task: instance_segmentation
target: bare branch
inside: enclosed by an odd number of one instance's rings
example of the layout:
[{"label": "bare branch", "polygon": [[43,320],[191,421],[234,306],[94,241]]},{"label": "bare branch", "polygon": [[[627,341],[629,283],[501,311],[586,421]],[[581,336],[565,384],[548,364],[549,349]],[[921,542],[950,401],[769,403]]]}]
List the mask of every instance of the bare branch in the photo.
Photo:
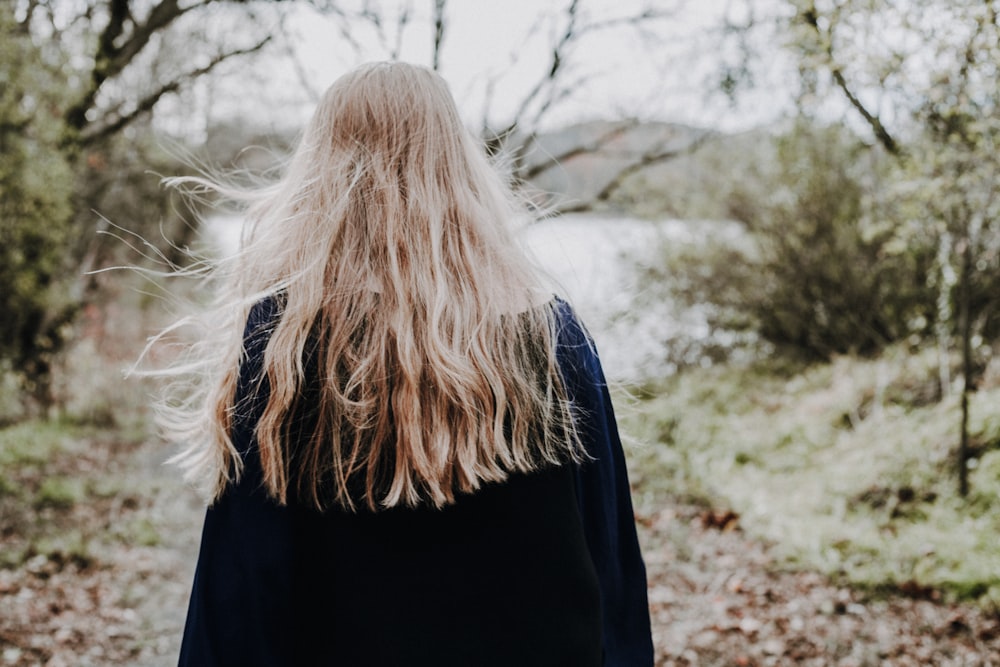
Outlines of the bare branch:
[{"label": "bare branch", "polygon": [[360,9],[345,10],[334,0],[308,0],[307,4],[323,15],[335,16],[338,20],[338,30],[344,41],[350,45],[356,56],[360,57],[366,55],[367,51],[354,35],[359,25],[367,25],[371,27],[378,42],[379,48],[392,60],[398,60],[401,54],[403,37],[407,27],[411,24],[414,14],[412,1],[408,0],[400,8],[394,19],[380,3],[372,0],[365,0]]},{"label": "bare branch", "polygon": [[848,85],[842,71],[839,67],[832,67],[831,72],[836,83],[850,103],[859,113],[871,127],[879,142],[893,155],[899,155],[901,151],[896,141],[885,128],[878,116],[868,111],[860,100],[853,94]]},{"label": "bare branch", "polygon": [[374,27],[381,46],[386,52],[390,51],[386,34],[381,15],[378,8],[373,8],[373,5],[367,0],[358,16],[358,17],[367,21]]},{"label": "bare branch", "polygon": [[[563,85],[560,80],[564,78],[570,53],[582,39],[591,34],[603,31],[629,27],[640,30],[652,23],[676,16],[676,6],[670,9],[660,8],[649,8],[630,15],[618,16],[596,21],[585,21],[580,0],[571,0],[564,10],[565,26],[552,46],[546,68],[532,87],[522,99],[507,125],[495,134],[503,142],[521,128],[534,126],[555,106],[574,92],[589,77],[585,76]],[[537,32],[541,22],[535,21],[525,41]],[[511,68],[519,61],[519,54],[514,51],[511,55]],[[487,84],[487,93],[491,96],[496,80],[489,80]],[[484,114],[484,127],[489,123]],[[525,118],[531,112],[532,118]]]},{"label": "bare branch", "polygon": [[[92,109],[98,94],[105,81],[121,73],[127,66],[145,47],[154,34],[164,29],[183,14],[200,5],[196,4],[181,8],[177,0],[162,0],[153,7],[144,23],[137,24],[131,12],[128,0],[109,0],[110,18],[99,38],[89,87],[79,101],[67,110],[65,117],[68,126],[81,133],[88,124],[87,112]],[[125,37],[127,22],[134,26],[131,34]],[[124,36],[126,40],[119,45]]]},{"label": "bare branch", "polygon": [[332,15],[337,19],[336,24],[341,38],[351,47],[355,54],[355,56],[360,58],[364,52],[364,48],[356,38],[351,28],[352,21],[361,16],[356,17],[348,15],[345,11],[335,4],[328,3],[318,4],[314,0],[311,4],[319,13]]},{"label": "bare branch", "polygon": [[434,22],[434,36],[432,58],[432,67],[434,71],[438,71],[440,64],[440,55],[446,27],[445,18],[446,0],[434,0],[433,20]]},{"label": "bare branch", "polygon": [[557,87],[554,82],[549,88],[545,99],[539,106],[530,123],[532,127],[537,126],[548,111],[559,103],[584,86],[585,82],[592,78],[591,73],[585,73],[564,84]]},{"label": "bare branch", "polygon": [[[491,70],[485,77],[485,85],[482,118],[482,131],[484,136],[490,136],[492,141],[498,139],[500,135],[492,131],[490,122],[489,113],[493,106],[496,87],[503,75]],[[520,55],[532,38],[540,31],[544,21],[544,15],[539,15],[524,36],[519,45],[509,52],[506,66],[502,71],[514,69],[520,59]]]},{"label": "bare branch", "polygon": [[898,144],[885,127],[878,116],[869,111],[849,87],[841,67],[836,62],[833,51],[832,21],[830,27],[825,33],[819,24],[819,13],[814,3],[810,3],[809,7],[799,15],[799,18],[815,32],[821,43],[825,43],[825,50],[828,60],[828,66],[835,82],[849,102],[869,125],[878,140],[890,154],[899,156],[902,152]]},{"label": "bare branch", "polygon": [[89,145],[114,134],[133,122],[142,115],[150,111],[163,96],[177,91],[184,84],[207,74],[224,61],[237,56],[250,54],[260,50],[272,39],[268,36],[253,46],[234,50],[218,54],[208,63],[204,66],[188,72],[160,86],[137,103],[134,109],[125,114],[118,114],[116,118],[103,124],[99,128],[81,135],[79,142],[82,146]]},{"label": "bare branch", "polygon": [[394,44],[390,52],[390,60],[397,61],[401,55],[403,34],[410,21],[412,13],[412,6],[408,1],[401,9],[397,18]]},{"label": "bare branch", "polygon": [[[568,160],[581,155],[598,153],[609,143],[619,138],[629,130],[637,126],[637,121],[629,120],[618,124],[599,136],[594,141],[572,147],[537,164],[525,168],[519,176],[523,180],[530,180]],[[527,146],[537,141],[537,134],[533,134],[524,144]]]},{"label": "bare branch", "polygon": [[636,27],[638,28],[652,21],[661,20],[672,19],[676,18],[677,10],[671,10],[661,9],[657,10],[651,9],[646,9],[638,14],[616,17],[586,24],[578,31],[580,35],[623,26]]},{"label": "bare branch", "polygon": [[684,155],[692,154],[715,134],[706,130],[682,148],[667,148],[662,145],[641,155],[639,159],[619,170],[609,182],[590,200],[576,202],[556,209],[560,213],[582,212],[592,210],[596,204],[607,202],[625,183],[629,177],[653,165],[663,163]]},{"label": "bare branch", "polygon": [[286,21],[288,15],[281,13],[279,20],[279,25],[282,33],[286,38],[282,40],[285,54],[291,63],[297,77],[302,88],[306,93],[312,103],[318,103],[320,98],[320,94],[311,82],[304,65],[296,50],[293,46],[291,41],[287,38],[289,34]]},{"label": "bare branch", "polygon": [[556,76],[564,64],[566,46],[571,43],[576,32],[579,4],[579,0],[571,0],[566,12],[567,18],[566,27],[561,37],[552,48],[550,61],[545,75],[539,79],[521,102],[514,114],[510,123],[498,133],[498,137],[505,139],[511,135],[517,128],[527,110],[538,97],[547,85],[551,85]]},{"label": "bare branch", "polygon": [[481,132],[485,137],[490,131],[490,111],[493,107],[498,77],[491,73],[486,79],[483,102],[482,113],[482,119]]}]

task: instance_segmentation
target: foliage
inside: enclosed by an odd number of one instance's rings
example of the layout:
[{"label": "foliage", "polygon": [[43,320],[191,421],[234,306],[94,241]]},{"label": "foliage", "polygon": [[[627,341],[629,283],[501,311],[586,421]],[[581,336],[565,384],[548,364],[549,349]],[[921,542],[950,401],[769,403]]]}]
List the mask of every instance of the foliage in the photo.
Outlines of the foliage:
[{"label": "foliage", "polygon": [[22,381],[22,386],[42,403],[48,401],[47,386],[37,380],[47,374],[54,353],[63,341],[65,319],[58,316],[67,302],[64,246],[70,234],[73,177],[69,160],[59,149],[62,127],[58,112],[60,100],[59,82],[28,35],[20,30],[9,4],[3,4],[0,9],[0,154],[0,253],[0,310],[3,314],[3,328],[0,332],[0,357]]},{"label": "foliage", "polygon": [[[198,17],[220,17],[228,3],[198,3],[183,7],[177,2],[135,3],[124,0],[90,0],[72,5],[32,2],[6,2],[0,8],[0,226],[0,306],[5,316],[0,345],[0,373],[16,377],[22,397],[22,415],[46,414],[54,402],[53,371],[84,305],[98,301],[102,284],[86,275],[126,246],[97,235],[113,220],[152,241],[143,250],[167,255],[191,241],[193,229],[173,213],[152,169],[177,174],[177,162],[157,148],[149,118],[155,106],[230,58],[257,51],[269,40],[252,30],[233,30],[229,36],[198,42],[194,37],[212,29]],[[237,7],[231,20],[247,19],[251,13]],[[126,263],[137,264],[144,261],[133,253]]]},{"label": "foliage", "polygon": [[853,134],[840,128],[818,126],[801,120],[749,154],[734,155],[718,179],[728,183],[717,191],[721,207],[742,223],[747,233],[742,237],[707,237],[703,244],[682,249],[672,244],[663,250],[663,264],[650,273],[654,283],[664,285],[673,298],[706,311],[712,330],[752,331],[770,345],[810,359],[826,359],[835,354],[851,352],[869,354],[910,335],[925,333],[934,323],[935,294],[926,286],[934,249],[914,243],[897,253],[892,214],[884,190],[888,168],[883,157],[866,149]]},{"label": "foliage", "polygon": [[850,351],[868,354],[911,333],[912,322],[928,321],[929,311],[926,291],[927,249],[911,245],[906,253],[890,254],[886,247],[891,238],[892,224],[882,218],[879,202],[883,166],[877,156],[866,155],[854,137],[836,128],[814,128],[801,125],[778,139],[768,178],[769,191],[753,193],[760,203],[755,207],[744,205],[749,214],[745,221],[757,245],[758,256],[751,269],[758,279],[749,283],[746,302],[756,319],[762,338],[817,358]]},{"label": "foliage", "polygon": [[[851,0],[834,5],[808,0],[791,0],[790,47],[797,54],[810,89],[815,90],[815,74],[828,75],[832,85],[867,124],[876,141],[901,160],[902,179],[916,205],[916,224],[899,225],[898,232],[903,244],[931,236],[937,245],[939,346],[949,348],[949,328],[955,334],[962,357],[960,437],[956,466],[962,495],[969,493],[969,402],[977,380],[975,340],[990,320],[997,321],[996,279],[986,272],[1000,245],[1000,198],[997,193],[1000,86],[995,68],[1000,56],[1000,10],[996,2],[923,0],[907,3],[871,3]],[[879,109],[864,101],[871,93],[879,94]],[[881,49],[874,48],[870,37],[877,36]],[[885,27],[893,26],[890,37],[883,39]],[[877,58],[867,57],[871,51],[882,51]],[[893,117],[893,128],[882,116]]]}]

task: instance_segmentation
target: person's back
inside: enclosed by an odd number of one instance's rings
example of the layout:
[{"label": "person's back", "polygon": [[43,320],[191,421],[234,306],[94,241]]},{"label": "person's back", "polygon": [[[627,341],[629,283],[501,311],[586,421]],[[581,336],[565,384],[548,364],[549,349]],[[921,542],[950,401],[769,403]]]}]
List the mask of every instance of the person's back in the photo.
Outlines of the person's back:
[{"label": "person's back", "polygon": [[202,360],[210,367],[202,391],[174,415],[175,431],[193,442],[178,460],[206,482],[215,503],[208,509],[180,659],[181,665],[573,665],[652,665],[645,583],[621,449],[602,372],[593,345],[566,302],[547,298],[537,275],[512,239],[509,225],[520,214],[512,197],[462,127],[445,83],[429,70],[401,64],[376,64],[344,76],[327,92],[280,184],[252,195],[249,232],[225,295],[237,321],[218,320],[219,352]]}]

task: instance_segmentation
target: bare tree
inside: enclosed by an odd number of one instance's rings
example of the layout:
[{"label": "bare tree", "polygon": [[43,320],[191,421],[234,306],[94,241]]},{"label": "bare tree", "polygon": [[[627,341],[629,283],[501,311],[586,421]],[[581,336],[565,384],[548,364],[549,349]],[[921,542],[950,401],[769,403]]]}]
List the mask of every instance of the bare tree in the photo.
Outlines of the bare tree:
[{"label": "bare tree", "polygon": [[569,98],[581,87],[586,86],[591,76],[589,72],[573,73],[573,54],[585,45],[590,36],[615,30],[653,35],[652,44],[658,44],[656,28],[677,15],[682,3],[655,8],[651,6],[634,13],[622,14],[598,20],[587,19],[582,0],[570,0],[561,13],[561,27],[550,49],[550,55],[534,84],[522,99],[510,119],[496,132],[490,132],[488,118],[484,118],[484,130],[491,150],[506,152],[514,158],[513,176],[516,182],[527,183],[576,158],[587,155],[602,155],[616,160],[619,166],[606,175],[603,183],[587,197],[559,202],[553,207],[556,212],[584,212],[606,204],[632,176],[650,167],[694,151],[713,134],[709,133],[693,133],[680,145],[671,137],[660,137],[642,148],[616,152],[614,146],[630,133],[642,128],[641,118],[626,118],[612,124],[608,130],[553,154],[542,153],[542,159],[533,159],[532,155],[540,140],[540,128],[547,115]]},{"label": "bare tree", "polygon": [[[556,13],[541,12],[511,53],[503,72],[484,73],[484,109],[481,122],[481,134],[490,153],[508,155],[514,183],[524,185],[567,160],[590,154],[601,154],[641,124],[639,118],[617,119],[597,134],[554,154],[539,149],[539,138],[545,121],[591,80],[595,74],[578,65],[579,54],[593,37],[617,31],[625,38],[638,36],[657,49],[659,32],[666,22],[676,17],[685,0],[651,3],[639,10],[608,15],[595,15],[592,0],[568,0]],[[383,57],[397,60],[403,32],[408,29],[427,30],[432,44],[428,64],[437,71],[444,66],[442,55],[449,31],[453,29],[447,0],[430,0],[428,14],[418,14],[409,2],[378,8],[368,0],[351,3],[313,0],[309,4],[315,11],[332,19],[359,60],[372,56],[358,36],[370,33]],[[613,174],[587,201],[572,201],[565,206],[566,211],[583,211],[607,203],[631,174],[696,148],[700,141],[693,138],[689,146],[680,148],[673,142],[658,142],[630,152],[619,173]],[[537,74],[519,96],[513,110],[497,121],[495,90],[510,70],[523,65],[535,70]],[[524,63],[522,53],[527,42],[539,39],[547,28],[551,35],[546,58],[536,63]]]}]

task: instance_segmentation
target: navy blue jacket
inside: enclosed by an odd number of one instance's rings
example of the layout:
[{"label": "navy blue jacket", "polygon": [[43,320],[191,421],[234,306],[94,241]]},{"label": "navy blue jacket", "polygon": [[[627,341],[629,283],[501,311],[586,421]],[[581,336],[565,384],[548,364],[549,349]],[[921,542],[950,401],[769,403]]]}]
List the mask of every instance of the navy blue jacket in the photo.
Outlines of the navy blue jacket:
[{"label": "navy blue jacket", "polygon": [[253,307],[245,330],[246,361],[241,365],[236,401],[244,406],[231,434],[246,463],[243,476],[207,512],[180,656],[181,667],[319,665],[358,667],[434,666],[647,667],[653,664],[645,570],[637,541],[626,468],[608,390],[591,340],[566,302],[557,299],[557,360],[578,417],[578,428],[592,461],[548,468],[489,485],[443,509],[424,507],[350,513],[334,509],[321,513],[300,505],[277,506],[264,491],[253,431],[267,400],[266,381],[260,389],[264,347],[280,315],[272,298]]}]

